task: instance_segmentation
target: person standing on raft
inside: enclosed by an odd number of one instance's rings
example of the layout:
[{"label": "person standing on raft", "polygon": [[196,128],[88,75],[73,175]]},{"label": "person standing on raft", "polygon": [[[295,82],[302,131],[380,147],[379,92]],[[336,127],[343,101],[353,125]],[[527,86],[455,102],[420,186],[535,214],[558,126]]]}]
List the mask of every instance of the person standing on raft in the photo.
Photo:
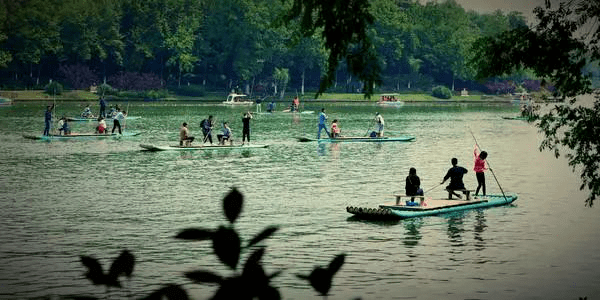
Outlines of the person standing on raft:
[{"label": "person standing on raft", "polygon": [[478,184],[475,194],[477,196],[481,187],[482,191],[482,195],[486,197],[486,188],[484,171],[485,171],[489,168],[486,168],[486,159],[488,155],[486,151],[482,151],[478,155],[478,148],[475,144],[474,151],[474,167],[473,169],[476,175],[477,180]]},{"label": "person standing on raft", "polygon": [[324,129],[329,137],[330,137],[330,134],[327,128],[326,123],[327,119],[327,115],[325,113],[325,108],[322,108],[320,113],[319,115],[319,119],[318,132],[317,139],[320,139],[321,134],[321,130]]}]

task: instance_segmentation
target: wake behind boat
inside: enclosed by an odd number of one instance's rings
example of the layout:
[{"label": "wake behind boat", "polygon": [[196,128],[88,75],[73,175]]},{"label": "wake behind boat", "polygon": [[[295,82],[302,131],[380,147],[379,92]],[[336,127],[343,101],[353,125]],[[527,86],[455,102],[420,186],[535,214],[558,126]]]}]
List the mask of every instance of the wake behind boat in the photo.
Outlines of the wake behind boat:
[{"label": "wake behind boat", "polygon": [[115,138],[136,136],[140,134],[140,132],[134,132],[128,131],[121,134],[115,133],[109,134],[81,133],[75,133],[67,135],[47,135],[49,136],[41,135],[34,135],[24,134],[22,137],[35,140],[61,140],[84,139],[94,139],[111,138]]},{"label": "wake behind boat", "polygon": [[435,215],[459,211],[484,208],[507,205],[512,203],[518,198],[518,194],[506,194],[504,195],[490,195],[477,197],[471,200],[426,199],[422,203],[417,200],[413,202],[409,200],[397,204],[394,202],[384,203],[377,208],[347,207],[346,211],[361,219],[382,220],[394,220]]},{"label": "wake behind boat", "polygon": [[317,139],[315,138],[299,137],[296,139],[300,142],[311,142],[315,141],[322,142],[405,142],[412,141],[416,138],[413,136],[400,136],[398,137],[348,137],[326,138]]},{"label": "wake behind boat", "polygon": [[146,150],[151,151],[171,151],[194,150],[213,150],[236,149],[264,148],[266,148],[270,145],[267,144],[260,144],[238,145],[207,145],[185,146],[174,145],[160,146],[148,144],[140,144],[140,147]]}]

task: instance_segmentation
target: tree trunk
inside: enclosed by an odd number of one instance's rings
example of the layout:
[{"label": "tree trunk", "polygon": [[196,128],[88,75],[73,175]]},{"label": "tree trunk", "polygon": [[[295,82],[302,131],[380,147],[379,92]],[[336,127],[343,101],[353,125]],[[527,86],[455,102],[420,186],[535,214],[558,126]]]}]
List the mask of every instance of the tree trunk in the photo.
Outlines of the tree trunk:
[{"label": "tree trunk", "polygon": [[182,74],[181,70],[181,66],[179,67],[178,82],[178,86],[180,89],[181,85],[181,72]]},{"label": "tree trunk", "polygon": [[305,80],[305,68],[303,68],[301,76],[302,81],[301,90],[301,95],[304,96]]}]

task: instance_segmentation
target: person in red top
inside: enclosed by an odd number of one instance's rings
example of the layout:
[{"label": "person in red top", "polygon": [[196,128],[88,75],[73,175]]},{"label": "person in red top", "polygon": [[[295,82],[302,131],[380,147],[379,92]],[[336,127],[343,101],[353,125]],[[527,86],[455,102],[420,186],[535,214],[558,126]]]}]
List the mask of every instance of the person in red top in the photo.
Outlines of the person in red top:
[{"label": "person in red top", "polygon": [[336,138],[340,136],[340,131],[341,131],[337,124],[338,120],[336,119],[334,119],[331,125],[331,131],[332,135],[331,136],[332,138]]},{"label": "person in red top", "polygon": [[299,100],[297,96],[293,98],[292,106],[291,108],[291,112],[297,111],[296,112],[299,110]]},{"label": "person in red top", "polygon": [[486,189],[484,171],[487,171],[486,164],[487,152],[483,151],[478,154],[478,149],[475,145],[474,152],[474,167],[473,169],[476,175],[477,180],[478,184],[475,194],[477,196],[481,187],[484,197],[486,194]]}]

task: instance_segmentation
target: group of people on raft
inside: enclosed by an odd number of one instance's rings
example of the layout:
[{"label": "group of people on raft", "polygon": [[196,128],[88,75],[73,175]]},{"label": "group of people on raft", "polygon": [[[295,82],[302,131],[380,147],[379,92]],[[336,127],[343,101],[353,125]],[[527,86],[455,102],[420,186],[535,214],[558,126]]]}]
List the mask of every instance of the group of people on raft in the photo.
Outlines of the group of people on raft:
[{"label": "group of people on raft", "polygon": [[[470,191],[466,189],[463,181],[463,177],[468,171],[464,167],[458,166],[458,162],[457,158],[452,158],[451,161],[452,167],[447,172],[440,185],[450,179],[450,184],[445,188],[448,193],[448,199],[454,199],[451,197],[455,196],[462,200],[462,196],[456,192],[461,192],[466,195],[468,200]],[[482,191],[482,195],[486,196],[486,188],[484,172],[489,169],[486,165],[486,159],[488,155],[486,151],[481,151],[480,154],[476,145],[473,153],[474,157],[474,165],[473,170],[475,173],[478,184],[475,192],[475,196],[479,195],[480,190]],[[415,168],[409,168],[409,174],[406,178],[405,185],[405,192],[407,196],[424,196],[424,192],[420,185],[421,185],[420,179]]]},{"label": "group of people on raft", "polygon": [[[327,129],[327,121],[328,117],[325,113],[325,108],[322,108],[319,114],[318,119],[319,119],[318,128],[317,139],[321,139],[321,131],[324,129],[328,137],[332,138],[336,138],[341,137],[340,132],[341,134],[341,130],[339,127],[337,118],[333,120],[330,128],[331,130],[331,134]],[[376,124],[376,131],[371,131],[369,135],[371,137],[383,137],[384,129],[385,122],[382,116],[379,112],[376,112],[375,116],[372,122]]]},{"label": "group of people on raft", "polygon": [[[126,119],[127,111],[121,111],[118,106],[111,107],[111,110],[107,116],[101,106],[101,108],[95,129],[96,134],[108,134],[107,125],[105,120],[105,116],[109,118],[113,119],[113,125],[112,132],[113,134],[117,128],[120,135],[122,132],[121,123]],[[58,135],[71,135],[71,130],[69,124],[69,118],[62,116],[57,123]],[[52,122],[54,105],[48,105],[45,114],[45,128],[43,132],[44,136],[50,136],[50,129]],[[95,118],[88,104],[81,115],[84,118]],[[105,103],[102,97],[101,99],[101,103]]]},{"label": "group of people on raft", "polygon": [[[212,115],[209,115],[208,118],[204,119],[199,123],[203,134],[203,144],[209,141],[212,146],[213,144],[212,132],[215,124],[215,121]],[[248,111],[242,115],[242,147],[246,142],[250,145],[250,122],[253,118],[252,112]],[[218,145],[225,145],[228,141],[229,145],[233,145],[232,131],[228,122],[222,122],[222,133],[218,134],[217,133]],[[179,132],[179,145],[183,147],[189,147],[196,137],[190,135],[187,122],[183,122]]]},{"label": "group of people on raft", "polygon": [[[287,110],[283,110],[285,113],[286,111],[293,112],[298,112],[299,110],[300,102],[298,97],[297,96],[293,98],[292,102],[288,108]],[[274,101],[271,101],[271,102],[267,104],[266,112],[270,113],[275,112],[275,109],[276,105]]]}]

